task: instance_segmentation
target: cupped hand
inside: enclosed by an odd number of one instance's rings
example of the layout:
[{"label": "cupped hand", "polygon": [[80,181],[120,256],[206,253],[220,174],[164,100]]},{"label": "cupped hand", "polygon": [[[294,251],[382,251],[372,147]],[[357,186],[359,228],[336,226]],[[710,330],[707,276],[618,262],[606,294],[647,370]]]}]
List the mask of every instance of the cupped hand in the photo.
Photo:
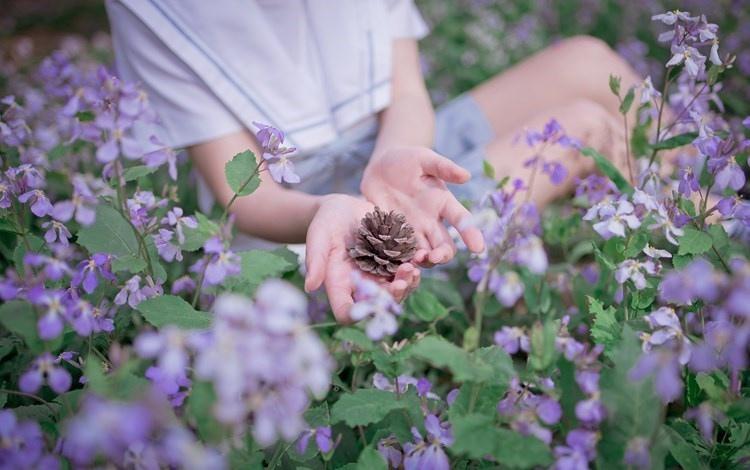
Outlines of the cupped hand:
[{"label": "cupped hand", "polygon": [[[310,293],[324,284],[335,318],[341,322],[348,322],[350,309],[354,301],[353,295],[355,288],[352,274],[359,269],[348,255],[348,247],[352,246],[357,227],[365,214],[375,208],[372,204],[361,198],[338,194],[325,196],[308,229],[306,241],[306,269],[305,290]],[[421,271],[412,263],[405,263],[399,266],[393,280],[389,281],[383,278],[366,275],[381,284],[399,302],[419,285]]]},{"label": "cupped hand", "polygon": [[456,249],[443,221],[455,227],[469,250],[478,253],[484,249],[484,241],[480,230],[469,223],[470,213],[447,188],[446,183],[465,184],[470,178],[469,172],[450,160],[427,148],[419,147],[403,147],[389,150],[372,158],[365,171],[361,185],[362,194],[372,203],[386,210],[395,210],[403,213],[414,228],[417,239],[418,249],[413,261],[427,267],[437,264],[446,263],[454,257]]}]

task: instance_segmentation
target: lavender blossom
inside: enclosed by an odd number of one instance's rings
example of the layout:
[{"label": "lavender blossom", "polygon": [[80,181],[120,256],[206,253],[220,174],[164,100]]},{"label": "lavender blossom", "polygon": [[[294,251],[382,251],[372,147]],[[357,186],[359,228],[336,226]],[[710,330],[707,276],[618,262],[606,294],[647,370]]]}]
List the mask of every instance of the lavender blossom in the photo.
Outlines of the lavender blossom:
[{"label": "lavender blossom", "polygon": [[449,447],[453,442],[453,437],[450,425],[446,422],[442,422],[434,415],[430,414],[425,419],[424,423],[427,433],[427,439],[424,439],[416,428],[412,428],[412,433],[415,439],[414,443],[408,443],[404,445],[404,457],[403,464],[405,470],[416,470],[428,468],[438,470],[450,470],[450,462],[443,449],[444,446]]},{"label": "lavender blossom", "polygon": [[70,388],[72,380],[70,375],[64,368],[59,365],[60,357],[56,358],[49,353],[45,353],[34,360],[30,370],[21,375],[19,382],[19,387],[23,392],[30,393],[36,393],[46,382],[55,393],[60,394],[64,393]]},{"label": "lavender blossom", "polygon": [[385,289],[381,288],[378,284],[355,273],[353,279],[355,286],[355,302],[350,311],[351,318],[355,321],[365,321],[365,330],[368,336],[374,340],[379,340],[386,336],[394,335],[398,328],[397,316],[401,315],[401,307]]}]

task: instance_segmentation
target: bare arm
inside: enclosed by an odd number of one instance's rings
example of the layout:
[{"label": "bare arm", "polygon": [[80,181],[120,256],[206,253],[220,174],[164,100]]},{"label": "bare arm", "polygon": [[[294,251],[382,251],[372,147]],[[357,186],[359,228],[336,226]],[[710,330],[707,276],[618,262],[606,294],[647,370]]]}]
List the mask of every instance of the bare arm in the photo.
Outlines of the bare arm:
[{"label": "bare arm", "polygon": [[[239,198],[233,204],[230,210],[236,217],[236,225],[242,232],[271,241],[282,243],[304,243],[308,227],[320,204],[321,198],[285,188],[273,181],[269,174],[264,171],[261,175],[262,184],[251,196]],[[206,181],[219,204],[225,206],[234,194],[226,182],[224,171],[225,164],[236,154],[248,149],[252,150],[256,155],[260,155],[258,143],[249,131],[243,130],[214,140],[192,146],[188,150],[193,163]]]},{"label": "bare arm", "polygon": [[391,104],[380,115],[380,130],[373,155],[374,159],[390,148],[405,146],[431,147],[433,141],[435,118],[433,108],[421,72],[417,41],[413,39],[399,39],[394,41],[393,54],[393,66],[391,90]]}]

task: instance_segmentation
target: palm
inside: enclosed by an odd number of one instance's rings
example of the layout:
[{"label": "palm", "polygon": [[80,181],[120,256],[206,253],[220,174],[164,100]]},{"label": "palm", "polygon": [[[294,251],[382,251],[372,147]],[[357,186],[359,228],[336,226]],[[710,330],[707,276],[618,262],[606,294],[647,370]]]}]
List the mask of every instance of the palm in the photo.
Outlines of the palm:
[{"label": "palm", "polygon": [[[347,321],[349,310],[354,301],[353,296],[354,289],[353,274],[359,270],[347,253],[347,247],[351,245],[358,225],[365,214],[373,209],[373,205],[361,199],[348,196],[337,195],[328,197],[318,211],[308,230],[307,245],[307,263],[308,273],[305,285],[307,291],[315,290],[324,283],[334,315],[341,321]],[[382,285],[399,301],[419,283],[419,271],[412,265],[407,263],[400,266],[392,282],[381,278],[370,277]]]},{"label": "palm", "polygon": [[455,246],[444,225],[443,219],[457,228],[467,246],[476,253],[484,248],[481,234],[476,228],[465,226],[469,215],[468,211],[459,203],[448,189],[446,183],[464,183],[471,177],[465,170],[428,149],[415,147],[395,149],[383,154],[368,167],[362,183],[362,191],[369,201],[386,209],[403,212],[410,224],[414,227],[420,249],[415,257],[415,262],[426,265],[448,262],[455,255]]}]

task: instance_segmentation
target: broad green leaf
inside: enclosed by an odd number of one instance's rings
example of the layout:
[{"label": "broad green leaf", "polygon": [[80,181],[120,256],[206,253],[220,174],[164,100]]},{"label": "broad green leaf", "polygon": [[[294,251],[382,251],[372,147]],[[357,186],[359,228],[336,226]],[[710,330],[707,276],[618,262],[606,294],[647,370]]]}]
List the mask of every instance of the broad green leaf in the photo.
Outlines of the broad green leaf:
[{"label": "broad green leaf", "polygon": [[480,459],[484,458],[484,456],[493,454],[496,448],[499,444],[494,422],[493,414],[478,414],[474,413],[463,416],[451,417],[452,430],[455,440],[451,448],[454,452],[466,455],[471,458]]},{"label": "broad green leaf", "polygon": [[474,352],[473,356],[479,359],[490,366],[493,371],[492,377],[487,383],[503,387],[507,387],[511,380],[516,374],[511,356],[505,350],[498,346],[493,345],[481,348]]},{"label": "broad green leaf", "polygon": [[51,422],[55,420],[60,410],[61,405],[53,402],[48,405],[44,404],[39,404],[23,406],[13,408],[13,411],[19,421],[25,421],[30,420],[38,422]]},{"label": "broad green leaf", "polygon": [[635,95],[635,87],[631,87],[626,94],[622,101],[620,105],[619,110],[621,114],[627,114],[632,106]]},{"label": "broad green leaf", "polygon": [[117,272],[126,271],[135,274],[141,272],[147,268],[147,263],[141,256],[123,255],[115,258],[112,262],[112,271]]},{"label": "broad green leaf", "polygon": [[589,307],[589,311],[594,317],[593,324],[591,328],[591,335],[595,343],[604,345],[606,354],[610,355],[615,345],[619,341],[621,334],[621,326],[616,319],[616,309],[610,306],[605,309],[602,303],[598,299],[588,296]]},{"label": "broad green leaf", "polygon": [[493,370],[489,365],[473,357],[469,353],[441,337],[427,336],[411,347],[409,351],[410,356],[418,358],[431,364],[436,367],[448,369],[452,373],[455,380],[460,382],[467,381],[484,382],[492,378]]},{"label": "broad green leaf", "polygon": [[492,455],[496,458],[499,463],[505,466],[513,468],[524,468],[545,467],[552,463],[553,459],[549,447],[539,439],[529,436],[523,436],[516,432],[505,429],[496,429],[497,439],[498,443]]},{"label": "broad green leaf", "polygon": [[379,452],[372,447],[368,446],[361,453],[354,467],[357,470],[387,470],[388,466],[385,460]]},{"label": "broad green leaf", "polygon": [[40,353],[44,351],[44,342],[38,337],[36,314],[31,304],[25,301],[13,300],[0,305],[0,323],[8,330],[22,338],[28,347],[35,353]]},{"label": "broad green leaf", "polygon": [[694,132],[689,132],[672,137],[656,143],[652,145],[652,149],[657,150],[665,150],[672,149],[684,146],[689,144],[693,142],[698,136],[698,134]]},{"label": "broad green leaf", "polygon": [[413,313],[419,319],[426,322],[432,322],[448,315],[448,310],[444,307],[433,293],[422,287],[411,294],[406,302],[407,310]]},{"label": "broad green leaf", "polygon": [[[13,254],[13,259],[16,269],[20,276],[25,276],[25,269],[24,258],[27,252],[26,243],[19,236],[18,242]],[[32,252],[40,252],[44,250],[46,244],[44,240],[36,236],[27,234],[26,239]]]},{"label": "broad green leaf", "polygon": [[706,467],[701,461],[698,455],[694,449],[676,430],[669,426],[663,425],[662,429],[669,438],[669,451],[673,457],[684,470],[700,470],[706,468]]},{"label": "broad green leaf", "polygon": [[586,147],[581,150],[582,154],[593,159],[598,169],[613,182],[620,191],[627,194],[632,194],[635,190],[620,172],[612,163],[609,159],[591,147]]},{"label": "broad green leaf", "polygon": [[126,169],[123,174],[123,179],[127,182],[136,180],[140,178],[151,174],[157,171],[159,167],[153,166],[141,165],[137,165]]},{"label": "broad green leaf", "polygon": [[252,295],[258,286],[265,280],[272,277],[278,277],[294,268],[295,266],[278,254],[269,251],[261,250],[251,250],[238,253],[241,259],[241,273],[226,280],[225,287],[230,290],[248,295]]},{"label": "broad green leaf", "polygon": [[684,228],[684,234],[679,240],[679,244],[678,255],[687,255],[691,254],[695,255],[704,253],[710,249],[712,245],[712,238],[710,234],[691,227]]},{"label": "broad green leaf", "polygon": [[187,302],[183,299],[179,297],[171,295],[163,295],[147,299],[139,303],[136,308],[144,317],[148,322],[157,327],[162,327],[166,325],[174,325],[182,329],[205,329],[209,328],[212,322],[212,316],[208,313],[196,310]]},{"label": "broad green leaf", "polygon": [[544,325],[538,322],[532,327],[530,338],[530,344],[531,350],[528,357],[528,362],[529,366],[538,371],[543,371],[549,368],[556,360],[558,354],[555,346],[556,330],[557,328],[555,323],[551,321],[547,321]]},{"label": "broad green leaf", "polygon": [[420,285],[420,289],[423,288],[435,295],[441,304],[459,311],[464,311],[464,301],[461,295],[456,288],[454,284],[448,281],[430,277],[422,278]]},{"label": "broad green leaf", "polygon": [[216,223],[207,218],[203,213],[197,212],[193,215],[199,225],[195,228],[188,228],[184,229],[185,241],[181,246],[181,249],[185,251],[195,251],[201,248],[206,241],[212,236],[218,233],[219,227]]},{"label": "broad green leaf", "polygon": [[309,427],[314,428],[325,426],[329,426],[331,424],[330,419],[330,410],[327,402],[323,402],[321,405],[309,408],[304,414],[305,420]]},{"label": "broad green leaf", "polygon": [[225,166],[225,175],[230,188],[239,196],[246,196],[253,193],[260,186],[260,178],[256,170],[257,164],[255,155],[252,151],[248,150],[237,154]]},{"label": "broad green leaf", "polygon": [[130,257],[134,258],[140,256],[138,240],[131,226],[118,211],[106,204],[101,204],[97,206],[95,223],[83,227],[78,233],[78,243],[86,248],[91,254],[98,253],[106,253],[121,257]]},{"label": "broad green leaf", "polygon": [[492,416],[497,412],[496,408],[497,404],[507,391],[507,385],[484,385],[476,383],[465,383],[460,387],[458,395],[455,399],[449,410],[449,415],[452,421],[456,417],[474,413]]},{"label": "broad green leaf", "polygon": [[190,395],[187,400],[186,410],[190,421],[196,426],[199,435],[202,440],[209,442],[217,442],[221,440],[224,435],[224,431],[221,425],[215,418],[212,412],[216,398],[215,392],[211,383],[199,381],[193,384]]},{"label": "broad green leaf", "polygon": [[629,238],[624,251],[622,255],[626,258],[634,258],[638,256],[648,243],[649,239],[649,234],[642,231],[637,231],[633,236]]},{"label": "broad green leaf", "polygon": [[336,331],[333,336],[338,340],[350,342],[363,351],[369,351],[373,350],[375,346],[372,340],[370,340],[362,330],[349,327],[344,327]]},{"label": "broad green leaf", "polygon": [[662,404],[654,392],[652,380],[633,381],[628,374],[642,354],[639,340],[635,331],[626,325],[622,333],[622,339],[613,350],[611,357],[613,365],[602,370],[600,379],[601,399],[607,410],[607,419],[601,428],[602,438],[598,446],[598,468],[621,468],[627,443],[634,437],[652,436],[660,424],[660,420]]},{"label": "broad green leaf", "polygon": [[85,375],[87,379],[86,387],[98,395],[111,399],[120,400],[131,400],[148,390],[149,384],[148,380],[141,376],[135,375],[132,370],[135,363],[131,362],[122,366],[114,372],[105,375],[101,361],[93,354],[87,357],[85,368]]},{"label": "broad green leaf", "polygon": [[381,421],[392,411],[398,409],[405,408],[408,403],[404,400],[398,400],[395,393],[382,390],[372,389],[360,389],[352,393],[347,393],[342,395],[339,399],[331,408],[331,423],[344,422],[349,426],[367,425]]}]

